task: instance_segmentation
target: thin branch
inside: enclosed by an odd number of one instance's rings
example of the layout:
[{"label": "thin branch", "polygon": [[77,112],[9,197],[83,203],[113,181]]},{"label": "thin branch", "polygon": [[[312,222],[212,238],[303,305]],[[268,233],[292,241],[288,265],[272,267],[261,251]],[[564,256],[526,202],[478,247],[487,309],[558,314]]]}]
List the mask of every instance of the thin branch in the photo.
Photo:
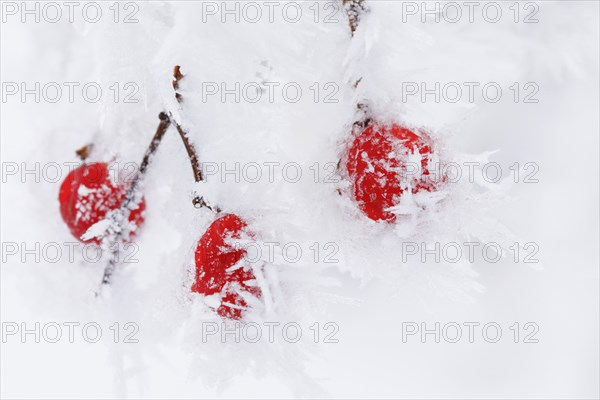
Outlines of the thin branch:
[{"label": "thin branch", "polygon": [[[173,121],[174,124],[187,152],[194,175],[195,182],[200,182],[205,181],[201,170],[197,153],[193,144],[190,140],[187,132],[177,121]],[[175,65],[173,72],[173,80],[172,85],[175,92],[175,97],[179,104],[183,103],[183,98],[179,92],[178,94],[179,83],[184,77],[181,71],[181,66]],[[195,195],[192,201],[193,207],[200,208],[205,207],[216,213],[221,211],[218,206],[212,206],[206,202],[203,196]]]},{"label": "thin branch", "polygon": [[356,111],[357,117],[353,125],[353,130],[357,130],[361,132],[368,127],[372,120],[369,109],[368,104],[359,101],[356,105]]},{"label": "thin branch", "polygon": [[[203,181],[203,176],[200,168],[196,151],[194,146],[189,139],[187,132],[175,121],[175,125],[185,147],[192,167],[195,181],[199,182]],[[176,99],[180,105],[183,101],[183,97],[178,92],[180,80],[184,78],[179,65],[175,65],[173,72],[173,80],[172,84],[175,94]]]},{"label": "thin branch", "polygon": [[205,201],[203,196],[198,196],[196,195],[193,200],[192,202],[194,206],[194,207],[199,208],[205,207],[209,209],[215,213],[220,213],[221,209],[217,206],[212,206]]},{"label": "thin branch", "polygon": [[136,200],[137,194],[137,190],[150,164],[152,157],[157,150],[161,142],[171,123],[171,119],[167,113],[161,112],[159,116],[160,121],[152,140],[146,150],[138,171],[131,183],[120,206],[116,212],[111,215],[111,220],[117,227],[116,232],[111,232],[102,239],[103,244],[107,244],[111,251],[111,256],[107,265],[104,271],[101,286],[109,283],[118,263],[118,258],[119,246],[122,242],[125,231],[123,226],[128,222],[130,211],[130,207]]},{"label": "thin branch", "polygon": [[[352,38],[360,22],[362,14],[367,11],[365,0],[342,0],[342,5],[346,12]],[[367,103],[359,100],[356,104],[355,120],[354,121],[351,128],[352,134],[360,134],[371,122],[370,111]],[[362,76],[356,80],[352,86],[355,90],[362,81]],[[342,163],[342,159],[339,159],[337,166],[337,170],[340,170]],[[342,194],[341,190],[338,187],[337,192],[340,196]]]},{"label": "thin branch", "polygon": [[180,65],[176,65],[174,68],[173,75],[173,79],[174,77],[172,84],[174,90],[176,94],[176,99],[180,104],[182,101],[182,97],[177,91],[179,88],[179,81],[185,76],[181,73],[180,69]]},{"label": "thin branch", "polygon": [[175,121],[175,126],[181,138],[188,155],[192,168],[194,176],[195,182],[202,182],[203,178],[202,171],[199,165],[197,154],[193,145],[190,141],[187,134],[179,124]]},{"label": "thin branch", "polygon": [[364,0],[342,0],[342,4],[345,9],[346,13],[348,17],[349,25],[352,36],[354,33],[358,27],[360,21],[361,15],[366,9],[364,4]]},{"label": "thin branch", "polygon": [[[365,4],[365,0],[342,0],[342,4],[347,14],[352,37],[358,27],[362,14],[368,10]],[[358,116],[357,120],[353,124],[353,128],[365,128],[370,121],[368,107],[367,103],[357,102],[356,107]],[[355,81],[352,88],[356,89],[362,80],[362,77]]]},{"label": "thin branch", "polygon": [[80,161],[84,161],[88,158],[94,147],[93,143],[91,143],[84,146],[77,150],[76,151],[77,156],[82,160]]},{"label": "thin branch", "polygon": [[156,151],[171,123],[171,120],[168,114],[164,112],[159,113],[159,119],[160,121],[155,134],[150,144],[145,153],[137,175],[135,177],[129,191],[130,192],[134,191],[144,175],[151,160],[151,157]]}]

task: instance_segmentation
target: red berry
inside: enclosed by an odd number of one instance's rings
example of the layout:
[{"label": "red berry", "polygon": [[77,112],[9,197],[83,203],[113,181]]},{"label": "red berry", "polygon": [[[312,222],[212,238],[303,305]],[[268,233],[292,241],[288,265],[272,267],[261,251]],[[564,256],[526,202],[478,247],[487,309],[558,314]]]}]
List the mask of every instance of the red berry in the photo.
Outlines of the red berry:
[{"label": "red berry", "polygon": [[[91,226],[104,219],[109,211],[118,209],[125,197],[128,185],[120,183],[115,186],[109,176],[109,169],[106,163],[99,162],[83,165],[70,172],[60,187],[59,198],[61,214],[63,219],[68,226],[71,232],[76,238],[84,243],[100,243],[100,239],[95,237],[85,240],[81,238]],[[128,220],[138,227],[143,223],[143,212],[145,208],[145,201],[143,197],[136,209],[131,210]]]},{"label": "red berry", "polygon": [[[385,210],[399,204],[400,198],[405,191],[411,188],[413,194],[423,190],[430,191],[435,190],[435,185],[429,177],[430,173],[428,168],[430,157],[433,153],[431,138],[423,132],[416,133],[400,125],[384,126],[373,123],[355,138],[347,152],[345,165],[352,184],[353,195],[362,211],[372,220],[392,222],[396,221],[396,215]],[[421,166],[421,176],[411,175],[418,166],[408,164],[420,159]]]},{"label": "red berry", "polygon": [[240,293],[247,292],[256,297],[261,297],[261,290],[254,284],[255,277],[250,267],[245,266],[242,260],[246,254],[246,250],[242,248],[236,248],[231,244],[231,239],[240,239],[246,231],[247,224],[235,214],[226,214],[214,221],[200,239],[195,254],[196,273],[195,280],[191,290],[206,296],[219,295],[220,305],[216,311],[220,316],[232,319],[240,319],[248,305]]}]

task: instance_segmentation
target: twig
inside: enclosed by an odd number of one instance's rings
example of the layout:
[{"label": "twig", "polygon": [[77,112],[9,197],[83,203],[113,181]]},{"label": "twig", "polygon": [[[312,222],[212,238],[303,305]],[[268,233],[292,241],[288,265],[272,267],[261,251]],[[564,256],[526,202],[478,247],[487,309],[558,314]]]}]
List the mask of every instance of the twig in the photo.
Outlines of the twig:
[{"label": "twig", "polygon": [[[361,14],[367,11],[365,0],[342,0],[342,5],[346,12],[352,38],[361,20]],[[352,134],[357,134],[363,131],[372,121],[369,110],[368,103],[359,101],[356,104],[356,118],[352,125]],[[353,83],[352,87],[356,90],[362,80],[362,76]],[[342,164],[342,159],[339,159],[337,165],[337,170],[339,171]],[[337,192],[340,196],[342,194],[341,190],[338,187]]]},{"label": "twig", "polygon": [[159,115],[159,119],[160,121],[155,134],[149,146],[146,151],[138,172],[133,181],[128,193],[134,191],[144,175],[151,160],[151,157],[156,151],[171,123],[171,120],[168,114],[162,111]]},{"label": "twig", "polygon": [[[109,218],[111,222],[107,232],[102,239],[102,243],[111,249],[111,256],[104,271],[101,286],[109,284],[119,261],[118,253],[120,245],[123,241],[124,235],[128,233],[124,227],[129,218],[131,205],[137,201],[138,188],[145,174],[154,154],[157,150],[164,136],[171,124],[174,124],[185,147],[190,161],[196,182],[203,182],[203,177],[194,146],[190,141],[186,131],[172,118],[170,113],[160,112],[159,117],[160,121],[155,134],[145,153],[137,173],[133,179],[120,206]],[[178,104],[183,101],[182,97],[177,91],[179,87],[179,81],[184,77],[179,66],[175,66],[173,73],[173,86]],[[221,212],[219,207],[210,205],[200,196],[196,195],[193,200],[194,206],[198,208],[205,207],[216,213]],[[76,152],[84,161],[92,147],[88,145]],[[95,296],[99,296],[99,290]]]},{"label": "twig", "polygon": [[[130,207],[136,200],[137,190],[144,176],[151,161],[153,155],[157,150],[161,142],[171,123],[171,119],[167,113],[162,112],[158,115],[160,120],[155,134],[146,151],[143,158],[138,171],[132,181],[120,206],[110,217],[112,221],[117,227],[116,231],[111,232],[102,239],[103,244],[107,244],[111,251],[111,255],[108,264],[105,268],[102,280],[101,285],[105,285],[110,283],[111,278],[118,263],[118,256],[119,246],[123,240],[123,236],[125,233],[123,226],[128,221],[130,212]],[[113,225],[112,223],[109,229],[112,229]]]},{"label": "twig", "polygon": [[174,90],[176,94],[176,99],[180,104],[182,101],[182,97],[177,91],[179,88],[179,81],[185,76],[181,73],[180,69],[180,65],[176,65],[174,68],[173,75],[173,81],[172,85]]},{"label": "twig", "polygon": [[353,130],[358,130],[362,131],[367,128],[370,124],[372,120],[369,109],[368,104],[363,102],[359,102],[356,104],[357,114],[358,114],[356,120],[353,124]]},{"label": "twig", "polygon": [[[175,120],[175,125],[178,132],[186,149],[192,168],[194,174],[194,178],[196,182],[200,182],[204,180],[203,179],[202,172],[199,165],[197,154],[193,145],[190,141],[186,131]],[[175,65],[173,72],[173,80],[172,84],[177,102],[181,104],[183,102],[183,98],[179,92],[178,94],[179,84],[180,80],[185,76],[181,72],[180,65]]]},{"label": "twig", "polygon": [[217,206],[212,206],[205,201],[203,196],[198,196],[196,195],[192,201],[194,207],[199,208],[205,207],[209,209],[215,213],[220,213],[221,209]]},{"label": "twig", "polygon": [[94,147],[93,143],[91,143],[84,146],[77,150],[76,151],[77,156],[82,160],[80,161],[85,161],[89,156]]},{"label": "twig", "polygon": [[[342,0],[342,4],[347,14],[350,28],[352,36],[353,36],[360,22],[362,14],[368,10],[365,4],[365,0]],[[353,124],[353,130],[366,128],[371,121],[369,115],[368,104],[360,101],[356,104],[357,113],[359,114],[357,119]],[[356,89],[362,80],[362,76],[353,84],[353,88]]]},{"label": "twig", "polygon": [[190,142],[186,132],[183,129],[177,122],[174,122],[176,128],[181,138],[188,155],[192,168],[194,176],[195,182],[202,182],[203,178],[202,171],[199,165],[198,158],[194,147],[192,143]]},{"label": "twig", "polygon": [[362,12],[366,11],[366,8],[364,4],[364,0],[342,0],[342,4],[346,11],[348,18],[350,30],[352,35],[354,35],[354,33],[358,27],[358,26]]},{"label": "twig", "polygon": [[[204,180],[194,145],[192,144],[186,131],[177,121],[173,121],[173,122],[186,149],[194,175],[195,182],[201,182]],[[183,98],[179,92],[178,94],[179,82],[185,77],[181,72],[180,65],[175,65],[173,72],[173,82],[172,84],[177,102],[181,104],[183,102]],[[193,207],[200,208],[205,207],[218,214],[221,210],[218,206],[212,206],[205,201],[204,197],[195,195],[192,201]]]}]

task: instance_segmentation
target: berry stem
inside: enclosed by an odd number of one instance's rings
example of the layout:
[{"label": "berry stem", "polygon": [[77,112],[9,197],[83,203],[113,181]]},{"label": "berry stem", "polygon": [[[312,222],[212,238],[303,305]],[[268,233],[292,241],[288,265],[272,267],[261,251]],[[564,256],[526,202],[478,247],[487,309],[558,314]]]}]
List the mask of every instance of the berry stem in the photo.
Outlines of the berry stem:
[{"label": "berry stem", "polygon": [[171,119],[169,115],[162,111],[159,115],[159,119],[160,121],[155,134],[149,146],[146,151],[138,172],[136,175],[128,192],[134,192],[141,179],[145,173],[151,160],[152,156],[156,151],[171,123]]},{"label": "berry stem", "polygon": [[[342,0],[342,4],[346,12],[352,37],[353,37],[356,30],[360,22],[362,14],[368,10],[365,4],[365,0]],[[364,130],[371,120],[369,116],[368,104],[366,102],[358,101],[356,105],[357,118],[353,124],[353,131],[358,130]],[[353,84],[353,88],[356,89],[362,80],[362,76]]]},{"label": "berry stem", "polygon": [[[199,183],[204,180],[201,168],[200,167],[197,154],[194,146],[189,139],[187,132],[177,121],[173,120],[173,122],[186,149],[194,175],[195,182]],[[183,96],[178,91],[179,87],[179,83],[184,77],[181,71],[181,66],[175,65],[173,72],[173,80],[172,84],[175,94],[176,99],[179,104],[183,104]],[[193,207],[200,208],[205,207],[218,214],[221,210],[218,206],[212,206],[205,201],[204,197],[195,195],[192,201]]]},{"label": "berry stem", "polygon": [[[361,14],[367,11],[365,0],[342,0],[342,6],[347,14],[349,27],[351,34],[351,38],[354,38],[354,34],[361,20]],[[369,108],[367,103],[358,99],[355,105],[355,113],[354,120],[351,127],[351,135],[357,135],[367,127],[371,122]],[[352,85],[355,92],[362,80],[360,76]],[[336,169],[341,174],[342,166],[342,158],[339,158]],[[341,197],[342,191],[339,187],[335,190]]]},{"label": "berry stem", "polygon": [[349,26],[351,31],[352,37],[358,26],[360,20],[360,16],[362,12],[366,10],[366,8],[364,4],[364,0],[342,0],[342,5],[344,6],[346,13],[348,17]]},{"label": "berry stem", "polygon": [[176,128],[179,134],[186,149],[192,168],[194,176],[195,182],[202,182],[203,180],[202,170],[200,168],[198,159],[197,154],[193,145],[190,141],[186,131],[182,128],[180,124],[176,122],[174,122]]},{"label": "berry stem", "polygon": [[[128,220],[131,207],[138,199],[138,188],[150,164],[152,159],[169,127],[174,124],[186,149],[194,175],[195,182],[203,182],[203,175],[198,160],[197,153],[186,132],[172,117],[170,113],[162,112],[159,115],[159,123],[154,136],[144,155],[138,171],[134,177],[118,210],[110,216],[111,224],[107,234],[102,239],[102,244],[111,249],[111,256],[104,271],[101,287],[110,283],[118,262],[119,245],[123,242],[123,237],[126,232],[123,226]],[[184,100],[177,91],[179,87],[179,81],[184,77],[178,65],[173,70],[173,87],[178,104]],[[198,208],[206,207],[217,214],[222,210],[217,206],[211,206],[200,196],[194,196],[193,205]],[[91,147],[87,146],[79,150],[78,154],[84,160]]]},{"label": "berry stem", "polygon": [[102,243],[111,249],[111,255],[108,264],[105,268],[102,280],[101,285],[109,284],[118,262],[119,245],[123,242],[124,227],[122,225],[128,221],[130,211],[130,207],[136,200],[137,190],[150,164],[152,156],[157,150],[161,142],[171,123],[171,119],[167,113],[162,112],[158,115],[160,121],[150,144],[146,150],[138,171],[132,181],[119,208],[110,218],[112,219],[111,228],[112,231],[103,237]]},{"label": "berry stem", "polygon": [[76,151],[77,156],[81,159],[82,163],[83,162],[88,158],[94,147],[93,143],[91,143],[84,146],[77,150]]},{"label": "berry stem", "polygon": [[[194,145],[190,141],[186,131],[182,128],[180,124],[175,121],[173,121],[185,147],[193,170],[195,182],[199,182],[203,181],[203,176],[200,168],[196,151]],[[183,101],[182,95],[177,91],[179,88],[179,82],[184,76],[181,72],[180,65],[175,65],[173,72],[173,80],[172,84],[177,102],[181,104]]]}]

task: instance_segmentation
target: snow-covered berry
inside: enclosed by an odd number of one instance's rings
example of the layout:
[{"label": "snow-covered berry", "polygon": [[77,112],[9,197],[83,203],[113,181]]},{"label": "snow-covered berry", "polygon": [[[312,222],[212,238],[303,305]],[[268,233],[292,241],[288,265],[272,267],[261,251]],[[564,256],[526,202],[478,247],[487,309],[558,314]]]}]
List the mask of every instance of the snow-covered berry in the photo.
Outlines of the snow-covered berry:
[{"label": "snow-covered berry", "polygon": [[362,132],[355,137],[345,154],[345,168],[350,179],[352,193],[360,209],[372,220],[379,221],[393,222],[397,219],[395,214],[388,209],[400,203],[402,195],[409,189],[413,194],[422,191],[434,191],[438,185],[431,176],[431,161],[435,154],[433,141],[425,132],[412,130],[397,124],[387,126],[371,122]]},{"label": "snow-covered berry", "polygon": [[[70,172],[60,187],[59,198],[61,215],[74,237],[84,243],[100,243],[100,238],[94,235],[85,235],[88,229],[105,218],[109,212],[119,209],[125,198],[129,185],[125,183],[113,183],[110,177],[108,164],[101,162],[82,165]],[[143,196],[140,201],[133,205],[129,211],[129,233],[133,232],[142,224],[144,219],[145,201]]]},{"label": "snow-covered berry", "polygon": [[220,316],[232,319],[240,319],[248,306],[242,295],[244,293],[260,298],[262,293],[256,282],[254,274],[250,266],[245,265],[246,250],[233,245],[232,241],[241,239],[242,235],[246,235],[247,223],[235,214],[225,214],[214,221],[200,239],[195,253],[196,275],[191,291],[207,296],[215,296],[219,303],[214,307]]}]

